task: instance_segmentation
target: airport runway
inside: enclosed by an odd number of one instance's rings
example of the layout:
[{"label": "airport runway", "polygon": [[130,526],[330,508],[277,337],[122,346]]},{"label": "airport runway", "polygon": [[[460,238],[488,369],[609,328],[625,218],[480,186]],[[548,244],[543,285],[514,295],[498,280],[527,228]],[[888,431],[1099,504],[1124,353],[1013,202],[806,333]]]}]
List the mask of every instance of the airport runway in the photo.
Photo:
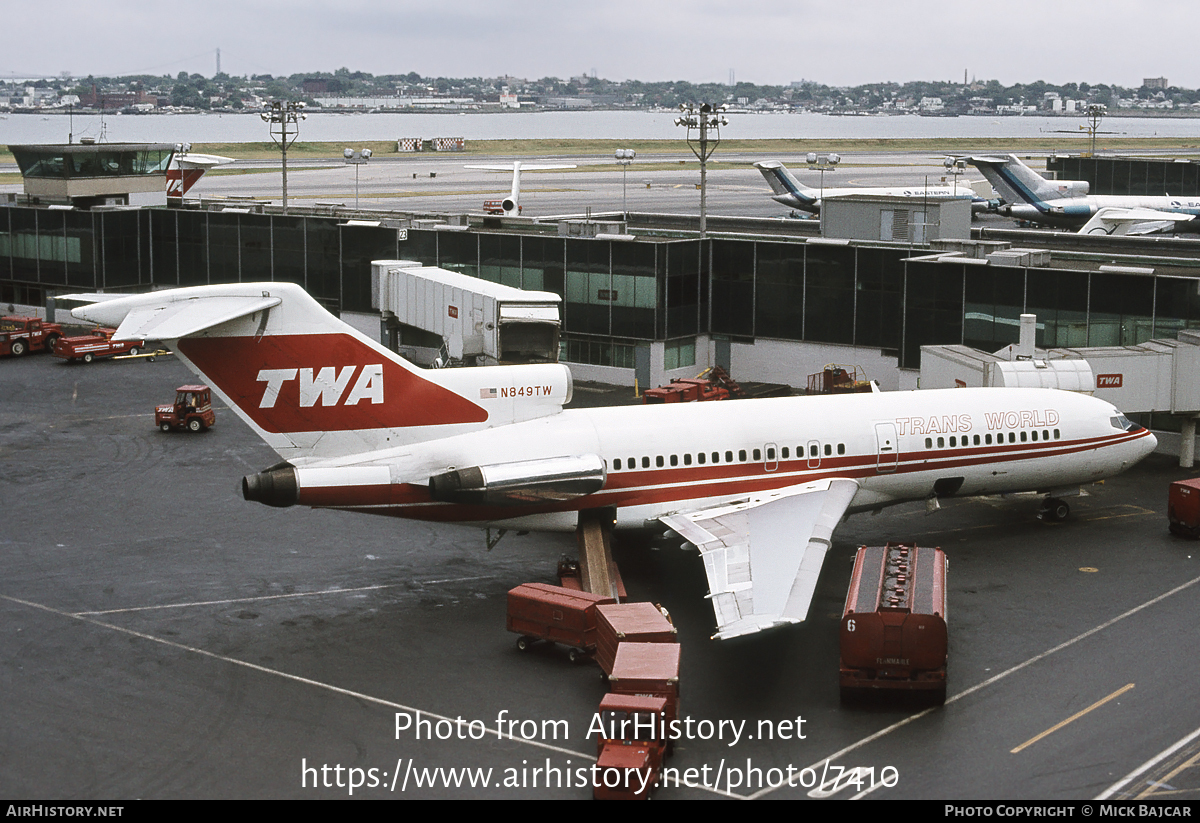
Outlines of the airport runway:
[{"label": "airport runway", "polygon": [[[570,536],[508,534],[490,553],[479,530],[299,508],[278,510],[240,500],[238,482],[278,460],[229,410],[218,409],[218,425],[204,435],[162,434],[153,427],[152,408],[194,377],[173,359],[69,365],[45,355],[0,359],[0,547],[5,571],[0,587],[0,757],[0,797],[63,800],[154,798],[328,798],[353,797],[588,798],[584,777],[596,748],[585,732],[604,688],[594,664],[570,665],[563,650],[541,646],[521,654],[504,628],[505,592],[524,581],[551,582],[558,556],[575,551]],[[693,734],[667,763],[706,785],[661,788],[659,799],[736,797],[821,798],[867,797],[954,800],[1074,800],[1095,798],[1132,775],[1116,795],[1195,803],[1200,797],[1197,738],[1164,755],[1200,727],[1200,634],[1200,544],[1169,536],[1164,515],[1168,482],[1193,474],[1156,455],[1076,502],[1068,523],[1041,523],[1035,498],[952,500],[930,516],[918,504],[851,518],[839,527],[806,624],[729,643],[709,641],[713,620],[700,559],[680,550],[621,544],[616,552],[632,598],[659,601],[671,611],[683,642],[682,713],[694,719]],[[949,702],[939,709],[885,705],[841,708],[837,683],[837,626],[856,545],[899,539],[943,547],[949,556]],[[430,720],[421,740],[395,718]],[[759,788],[790,769],[798,785]],[[590,403],[607,400],[600,392],[579,391]],[[497,720],[517,738],[496,738]]]},{"label": "airport runway", "polygon": [[[481,211],[484,200],[501,199],[510,192],[512,173],[466,169],[465,165],[510,163],[517,158],[526,163],[577,164],[577,170],[523,172],[520,202],[526,216],[622,211],[699,214],[699,163],[686,150],[676,155],[637,158],[623,175],[610,156],[502,157],[480,158],[419,155],[410,157],[378,156],[358,168],[359,205],[363,208],[445,212]],[[738,167],[710,170],[706,179],[709,214],[783,218],[790,210],[770,200],[770,188],[752,163],[758,160],[778,159],[779,155],[719,154],[713,158]],[[946,173],[940,154],[900,154],[847,156],[841,168],[824,174],[824,186],[924,185],[938,183]],[[355,168],[340,161],[289,163],[289,201],[302,205],[337,203],[353,208],[355,201]],[[254,173],[231,175],[207,175],[189,192],[189,197],[249,196],[280,201],[282,181],[278,163],[236,163]],[[802,156],[782,158],[806,185],[819,189],[823,175],[807,169]],[[977,172],[964,179],[982,179]]]}]

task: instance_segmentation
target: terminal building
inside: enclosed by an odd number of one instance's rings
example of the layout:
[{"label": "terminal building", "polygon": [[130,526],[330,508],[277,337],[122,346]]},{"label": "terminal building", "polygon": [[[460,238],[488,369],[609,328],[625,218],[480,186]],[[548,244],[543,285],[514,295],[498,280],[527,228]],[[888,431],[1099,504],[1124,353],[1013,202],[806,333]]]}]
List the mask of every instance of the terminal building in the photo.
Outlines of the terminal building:
[{"label": "terminal building", "polygon": [[[631,214],[623,228],[589,233],[578,222],[472,216],[291,209],[287,216],[271,206],[199,201],[188,208],[52,209],[14,196],[0,211],[0,305],[44,306],[55,293],[146,289],[261,280],[296,282],[356,326],[380,335],[379,310],[372,302],[372,261],[407,260],[526,290],[551,292],[561,298],[560,359],[570,363],[577,379],[647,387],[722,364],[738,379],[803,385],[827,363],[855,364],[885,389],[918,388],[923,346],[958,345],[990,352],[1017,342],[1021,314],[1036,314],[1039,349],[1135,346],[1200,327],[1200,241],[1165,237],[1084,237],[1046,232],[974,230],[970,240],[942,239],[922,243],[797,236],[797,221],[709,218],[709,236],[702,239],[688,222]],[[1183,423],[1169,412],[1129,409],[1155,429],[1179,431]]]}]

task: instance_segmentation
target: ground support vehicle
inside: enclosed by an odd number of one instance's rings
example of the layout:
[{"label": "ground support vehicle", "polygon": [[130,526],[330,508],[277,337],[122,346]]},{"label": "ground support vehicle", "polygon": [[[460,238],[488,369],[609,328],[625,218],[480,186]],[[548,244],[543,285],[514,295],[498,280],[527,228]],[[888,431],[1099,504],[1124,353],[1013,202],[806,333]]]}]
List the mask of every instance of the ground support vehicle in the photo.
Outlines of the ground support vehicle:
[{"label": "ground support vehicle", "polygon": [[1192,478],[1173,482],[1169,488],[1168,510],[1169,528],[1172,533],[1191,538],[1200,538],[1200,478]]},{"label": "ground support vehicle", "polygon": [[175,403],[156,406],[155,412],[155,424],[164,432],[183,429],[195,433],[203,431],[215,424],[215,413],[211,406],[211,389],[205,385],[185,385],[177,388]]},{"label": "ground support vehicle", "polygon": [[29,352],[51,351],[55,343],[64,333],[60,324],[46,322],[38,318],[14,316],[0,317],[0,355],[20,356]]},{"label": "ground support vehicle", "polygon": [[663,720],[667,703],[666,698],[610,693],[601,700],[598,713],[602,731],[597,740],[598,785],[593,785],[593,799],[601,800],[634,799],[649,799],[651,792],[660,779],[662,766],[667,750]]},{"label": "ground support vehicle", "polygon": [[890,543],[882,547],[861,547],[857,553],[840,628],[840,684],[843,701],[877,690],[925,692],[939,704],[945,700],[947,652],[946,591],[946,557],[938,548],[919,548],[910,543]]},{"label": "ground support vehicle", "polygon": [[619,645],[624,642],[651,643],[676,643],[678,639],[676,629],[658,607],[648,601],[597,606],[596,660],[605,674],[612,674]]},{"label": "ground support vehicle", "polygon": [[[583,592],[582,573],[578,560],[564,555],[558,563],[557,576],[562,587]],[[618,596],[618,602],[625,602],[627,595],[620,572],[614,562],[610,566],[610,574],[615,582]]]},{"label": "ground support vehicle", "polygon": [[122,355],[137,355],[145,346],[145,341],[113,341],[116,329],[108,328],[96,328],[86,335],[57,338],[51,352],[56,356],[69,362],[82,361],[90,364],[96,359],[114,357]]},{"label": "ground support vehicle", "polygon": [[863,370],[859,366],[849,365],[827,364],[821,372],[809,375],[807,390],[808,394],[823,394],[857,392],[872,392],[872,385],[870,380],[865,379]]},{"label": "ground support vehicle", "polygon": [[679,717],[680,689],[679,678],[681,645],[677,642],[655,643],[627,642],[620,643],[608,678],[610,691],[615,694],[660,697],[666,701],[661,716],[669,724]]},{"label": "ground support vehicle", "polygon": [[675,378],[668,385],[648,390],[643,394],[643,402],[647,404],[672,403],[722,400],[738,398],[744,396],[743,390],[721,366],[714,366],[695,378]]},{"label": "ground support vehicle", "polygon": [[508,591],[506,626],[507,630],[518,634],[517,647],[524,651],[535,641],[544,640],[569,646],[569,658],[573,662],[594,652],[596,647],[596,606],[614,602],[613,598],[542,583],[525,583]]}]

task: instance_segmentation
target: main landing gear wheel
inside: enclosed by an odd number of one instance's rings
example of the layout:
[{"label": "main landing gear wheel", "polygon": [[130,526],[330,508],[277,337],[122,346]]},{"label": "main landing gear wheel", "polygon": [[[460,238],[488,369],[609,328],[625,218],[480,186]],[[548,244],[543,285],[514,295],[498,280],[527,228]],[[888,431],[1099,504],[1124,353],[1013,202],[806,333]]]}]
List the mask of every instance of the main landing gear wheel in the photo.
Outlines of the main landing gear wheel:
[{"label": "main landing gear wheel", "polygon": [[1064,501],[1057,498],[1047,498],[1044,502],[1041,510],[1039,514],[1040,519],[1050,522],[1059,522],[1064,520],[1070,515],[1070,506]]}]

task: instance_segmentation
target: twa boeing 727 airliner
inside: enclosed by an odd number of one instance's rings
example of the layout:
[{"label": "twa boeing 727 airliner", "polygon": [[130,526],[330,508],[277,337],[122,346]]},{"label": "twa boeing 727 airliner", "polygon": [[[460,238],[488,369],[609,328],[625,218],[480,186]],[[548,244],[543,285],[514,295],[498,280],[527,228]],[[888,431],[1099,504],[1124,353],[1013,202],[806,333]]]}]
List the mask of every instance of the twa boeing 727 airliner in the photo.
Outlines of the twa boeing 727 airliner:
[{"label": "twa boeing 727 airliner", "polygon": [[267,283],[202,286],[121,298],[73,310],[76,316],[119,328],[116,339],[164,339],[284,460],[243,480],[244,497],[273,506],[297,505],[501,528],[574,531],[584,510],[606,509],[619,529],[670,528],[699,549],[704,559],[720,637],[727,638],[805,619],[832,531],[845,514],[938,497],[1036,491],[1051,495],[1052,513],[1065,516],[1066,504],[1053,497],[1123,471],[1154,450],[1155,438],[1108,403],[1088,396],[1045,389],[960,389],[563,410],[572,393],[571,372],[560,364],[421,370],[329,314],[296,284]]}]

